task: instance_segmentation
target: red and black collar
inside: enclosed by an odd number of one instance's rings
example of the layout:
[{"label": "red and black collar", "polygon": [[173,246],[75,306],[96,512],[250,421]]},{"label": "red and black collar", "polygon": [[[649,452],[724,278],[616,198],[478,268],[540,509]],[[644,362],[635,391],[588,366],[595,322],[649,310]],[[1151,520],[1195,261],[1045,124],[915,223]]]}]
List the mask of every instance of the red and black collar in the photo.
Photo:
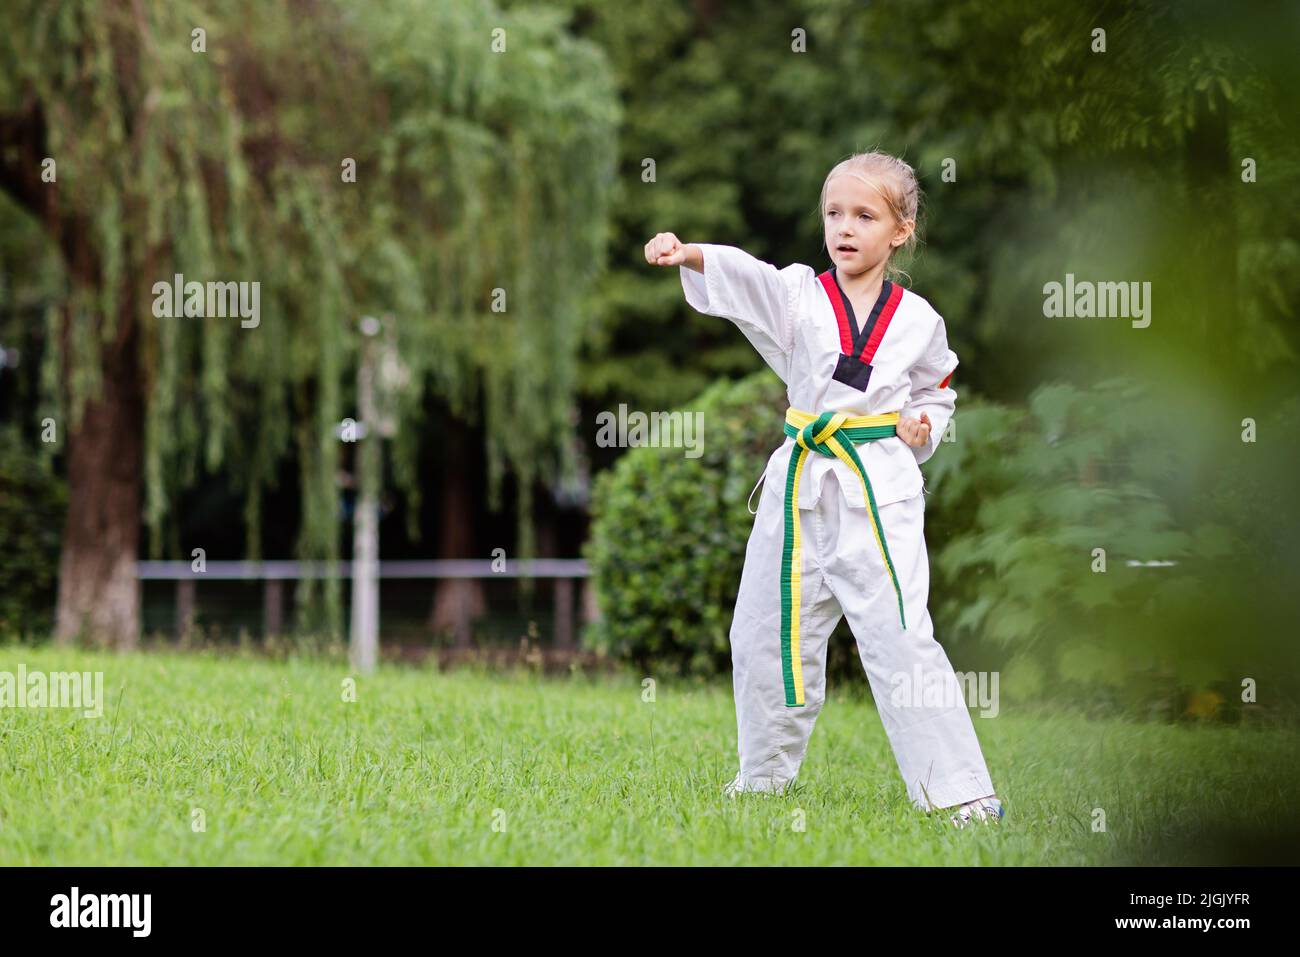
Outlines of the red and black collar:
[{"label": "red and black collar", "polygon": [[882,288],[864,327],[860,329],[851,303],[839,285],[836,268],[832,267],[818,277],[830,300],[838,321],[842,354],[859,357],[861,362],[870,364],[896,312],[903,295],[903,287],[886,280],[882,283]]}]

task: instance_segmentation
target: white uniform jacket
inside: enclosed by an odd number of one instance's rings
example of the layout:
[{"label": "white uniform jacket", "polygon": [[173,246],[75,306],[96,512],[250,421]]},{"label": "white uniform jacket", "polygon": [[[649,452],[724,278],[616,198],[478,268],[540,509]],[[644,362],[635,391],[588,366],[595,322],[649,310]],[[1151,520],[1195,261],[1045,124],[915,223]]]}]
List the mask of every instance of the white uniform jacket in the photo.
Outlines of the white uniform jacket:
[{"label": "white uniform jacket", "polygon": [[[811,266],[796,263],[780,269],[733,246],[702,243],[704,273],[679,267],[686,301],[699,312],[728,319],[739,328],[786,385],[789,405],[813,414],[836,410],[860,416],[897,411],[914,419],[927,412],[932,425],[928,444],[913,448],[897,437],[856,446],[870,480],[877,507],[909,498],[924,489],[919,466],[933,454],[955,409],[956,393],[949,384],[959,359],[948,345],[944,320],[925,298],[886,280],[870,317],[854,316],[847,297],[838,296],[847,315],[838,315],[827,285],[839,290],[833,267],[820,277]],[[849,506],[866,508],[861,485],[849,467],[839,459],[813,454],[802,472],[798,506],[809,510],[817,505],[825,473],[833,470]],[[766,483],[783,495],[794,440],[783,435],[783,419],[772,422],[773,435],[785,440],[770,456],[764,473]]]}]

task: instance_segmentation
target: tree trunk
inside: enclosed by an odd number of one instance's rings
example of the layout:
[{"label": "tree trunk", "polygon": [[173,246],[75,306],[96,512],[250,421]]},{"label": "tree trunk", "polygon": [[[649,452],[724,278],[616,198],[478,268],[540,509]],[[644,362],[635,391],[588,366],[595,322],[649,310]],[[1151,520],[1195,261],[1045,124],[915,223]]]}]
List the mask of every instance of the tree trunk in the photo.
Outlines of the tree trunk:
[{"label": "tree trunk", "polygon": [[[448,418],[444,447],[449,454],[444,460],[450,464],[444,474],[439,513],[437,558],[442,559],[462,559],[474,557],[473,510],[466,461],[468,446],[463,426]],[[472,623],[486,611],[483,582],[473,579],[439,579],[436,584],[429,626],[434,631],[452,630],[455,648],[467,649],[472,646]]]},{"label": "tree trunk", "polygon": [[[87,635],[97,643],[132,648],[138,641],[140,629],[139,587],[136,574],[142,482],[144,409],[135,319],[138,301],[129,282],[124,284],[114,342],[101,344],[102,393],[86,403],[80,426],[74,433],[67,422],[57,423],[67,437],[69,502],[63,534],[55,631],[56,642],[66,643]],[[86,214],[61,207],[59,185],[41,181],[41,159],[49,154],[45,118],[36,99],[30,99],[18,112],[0,115],[0,140],[7,148],[0,152],[0,188],[42,223],[62,253],[71,281],[85,290],[98,290],[103,279],[92,226]],[[65,314],[63,342],[63,384],[73,381],[69,364],[69,316]]]},{"label": "tree trunk", "polygon": [[68,510],[63,533],[56,625],[56,641],[63,644],[87,637],[96,644],[128,649],[137,645],[140,633],[140,594],[136,571],[142,486],[144,409],[136,342],[135,324],[128,308],[119,316],[117,341],[103,346],[102,394],[87,401],[79,429],[68,432]]}]

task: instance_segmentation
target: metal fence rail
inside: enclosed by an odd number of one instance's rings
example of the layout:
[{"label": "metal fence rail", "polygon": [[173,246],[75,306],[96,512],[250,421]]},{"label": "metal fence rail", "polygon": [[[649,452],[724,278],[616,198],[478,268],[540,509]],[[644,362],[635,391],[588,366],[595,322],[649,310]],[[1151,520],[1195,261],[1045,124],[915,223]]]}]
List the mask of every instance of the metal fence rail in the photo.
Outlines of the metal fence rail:
[{"label": "metal fence rail", "polygon": [[[338,561],[331,570],[329,563],[289,560],[251,561],[223,560],[204,561],[202,570],[195,570],[191,561],[137,561],[137,578],[142,581],[176,581],[177,636],[189,629],[195,612],[197,580],[263,581],[263,623],[266,635],[278,635],[283,631],[284,582],[308,578],[351,578],[352,561]],[[583,580],[584,621],[594,620],[596,612],[589,581],[590,573],[587,560],[548,558],[498,561],[474,559],[379,561],[377,575],[378,579],[552,579],[555,585],[554,631],[557,648],[574,647],[574,580]]]}]

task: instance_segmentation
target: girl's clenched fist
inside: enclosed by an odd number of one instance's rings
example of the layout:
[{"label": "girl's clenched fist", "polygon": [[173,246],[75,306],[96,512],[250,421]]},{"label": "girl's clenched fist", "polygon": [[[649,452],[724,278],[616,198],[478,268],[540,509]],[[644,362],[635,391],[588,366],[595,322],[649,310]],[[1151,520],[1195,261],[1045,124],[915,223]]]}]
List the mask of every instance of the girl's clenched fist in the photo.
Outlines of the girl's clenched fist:
[{"label": "girl's clenched fist", "polygon": [[918,447],[925,445],[929,441],[931,426],[931,421],[926,413],[922,411],[920,419],[901,417],[896,428],[898,434],[909,446]]},{"label": "girl's clenched fist", "polygon": [[683,244],[672,232],[660,232],[645,245],[645,254],[647,263],[662,266],[685,266],[699,272],[703,272],[703,255],[699,247],[693,244]]}]

